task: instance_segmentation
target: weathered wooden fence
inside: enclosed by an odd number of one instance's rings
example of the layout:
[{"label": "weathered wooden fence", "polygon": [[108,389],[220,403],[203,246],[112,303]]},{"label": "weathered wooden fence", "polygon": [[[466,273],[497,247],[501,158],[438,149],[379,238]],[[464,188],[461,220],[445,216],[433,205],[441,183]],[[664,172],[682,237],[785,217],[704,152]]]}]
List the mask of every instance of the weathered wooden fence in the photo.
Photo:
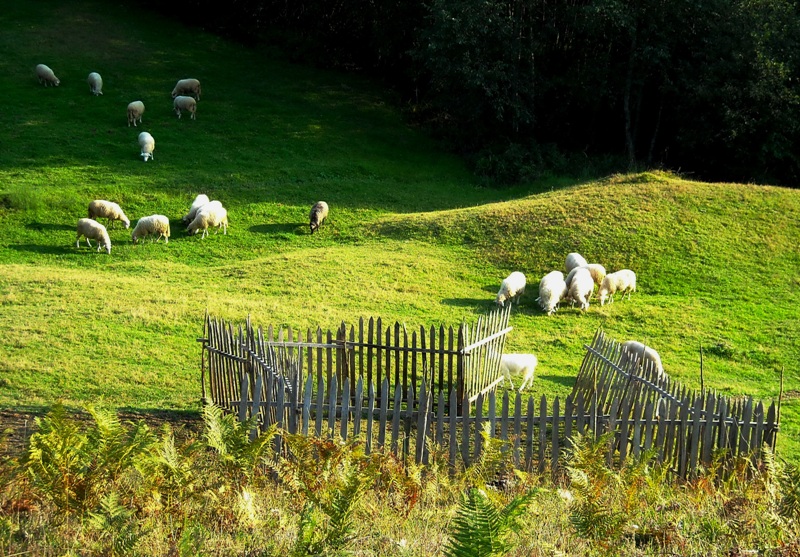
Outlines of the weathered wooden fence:
[{"label": "weathered wooden fence", "polygon": [[[658,379],[653,368],[621,365],[619,344],[598,332],[587,350],[572,393],[566,400],[526,397],[506,392],[498,396],[497,356],[502,350],[503,331],[507,331],[508,312],[500,312],[457,336],[431,333],[417,337],[432,339],[421,353],[427,357],[415,375],[413,365],[402,365],[404,355],[411,361],[413,351],[392,345],[389,334],[370,364],[369,349],[378,350],[371,342],[358,341],[363,352],[355,359],[340,329],[335,338],[330,332],[326,349],[316,346],[313,359],[299,350],[304,343],[287,335],[268,342],[248,325],[236,333],[231,326],[208,319],[204,347],[203,384],[209,400],[238,414],[242,420],[258,414],[262,430],[274,423],[290,433],[362,437],[367,451],[388,450],[426,464],[431,445],[447,455],[452,466],[471,464],[483,451],[486,436],[501,440],[515,466],[530,470],[557,472],[576,433],[596,437],[611,431],[606,461],[616,466],[647,451],[671,467],[680,478],[690,477],[713,458],[746,454],[756,458],[763,445],[773,448],[778,428],[774,403],[765,413],[763,404],[750,399],[732,400],[712,392],[694,393],[666,379]],[[325,359],[318,350],[341,351],[337,360]],[[453,351],[437,339],[456,339]],[[358,338],[352,328],[346,337]],[[485,378],[471,378],[483,370]],[[253,340],[259,349],[247,348]],[[454,365],[446,366],[452,356]]]}]

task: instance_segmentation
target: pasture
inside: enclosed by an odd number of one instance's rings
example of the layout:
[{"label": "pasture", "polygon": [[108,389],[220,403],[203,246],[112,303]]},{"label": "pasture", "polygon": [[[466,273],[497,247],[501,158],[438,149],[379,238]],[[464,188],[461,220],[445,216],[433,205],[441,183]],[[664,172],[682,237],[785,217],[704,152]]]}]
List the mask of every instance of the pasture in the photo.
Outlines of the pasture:
[{"label": "pasture", "polygon": [[[204,313],[240,321],[250,314],[255,324],[330,328],[371,315],[416,325],[456,324],[491,309],[500,281],[514,269],[527,274],[529,288],[512,315],[508,351],[537,353],[539,364],[530,394],[566,395],[570,391],[587,342],[599,327],[618,340],[639,339],[658,349],[667,373],[698,389],[702,346],[705,386],[728,394],[777,399],[781,369],[785,375],[779,454],[800,461],[800,274],[800,190],[757,185],[700,183],[670,174],[646,173],[581,180],[557,178],[507,189],[480,188],[461,161],[405,121],[394,95],[362,77],[289,65],[274,51],[248,49],[147,13],[91,0],[70,3],[36,0],[4,4],[0,17],[0,247],[0,408],[35,411],[59,401],[72,408],[91,402],[134,411],[198,411],[200,345]],[[638,291],[628,300],[582,312],[567,306],[548,318],[534,304],[539,277],[562,266],[572,250],[613,270],[629,267],[638,273]],[[170,243],[130,243],[130,230],[111,228],[111,256],[75,244],[75,225],[93,198],[119,202],[134,225],[139,217],[160,212],[172,220]],[[228,235],[188,236],[179,221],[198,192],[223,202],[229,213]],[[204,86],[195,121],[174,115],[170,93],[177,79],[199,78]],[[318,233],[308,233],[308,209],[319,199],[329,202],[331,214]],[[57,88],[39,86],[33,70],[37,63],[50,65],[62,82]],[[144,129],[156,140],[155,159],[144,164],[135,138]],[[125,106],[141,99],[147,108],[138,129],[126,125]],[[104,76],[103,96],[91,96],[85,77],[94,70]]]}]

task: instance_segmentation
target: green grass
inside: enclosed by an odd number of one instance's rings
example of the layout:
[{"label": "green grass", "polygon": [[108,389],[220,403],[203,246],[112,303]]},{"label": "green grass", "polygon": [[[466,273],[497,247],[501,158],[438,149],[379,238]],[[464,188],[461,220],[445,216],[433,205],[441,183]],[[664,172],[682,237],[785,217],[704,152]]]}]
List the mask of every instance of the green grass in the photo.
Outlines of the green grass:
[{"label": "green grass", "polygon": [[[531,394],[567,395],[588,342],[599,326],[619,340],[640,339],[658,348],[668,373],[692,387],[699,387],[699,349],[704,348],[705,385],[728,394],[777,399],[781,369],[786,374],[780,452],[800,460],[800,373],[799,275],[800,191],[765,186],[697,183],[666,174],[648,173],[583,182],[555,179],[504,190],[480,188],[461,162],[404,121],[392,94],[359,77],[289,65],[273,52],[250,50],[133,8],[89,1],[69,2],[5,2],[0,15],[0,256],[0,408],[38,408],[62,399],[69,407],[100,400],[115,408],[187,410],[196,408],[199,397],[199,338],[205,312],[238,321],[250,314],[256,324],[330,328],[365,315],[421,325],[470,321],[490,308],[501,279],[514,269],[526,272],[531,287],[513,316],[509,350],[535,352],[541,360]],[[582,313],[566,307],[550,318],[535,308],[536,282],[574,250],[612,270],[629,267],[639,274],[639,290],[632,299]],[[131,219],[159,212],[172,220],[170,243],[131,245],[129,230],[111,229],[112,256],[75,246],[75,224],[96,197],[118,201]],[[188,237],[179,221],[196,194],[202,192],[225,203],[232,223],[227,236]],[[196,76],[204,86],[195,121],[173,115],[170,92],[176,80]],[[319,234],[308,235],[308,208],[322,198],[331,205],[331,216]],[[126,103],[139,99],[147,105],[142,127],[128,128],[125,116]],[[59,88],[40,87],[33,72],[36,63],[47,63],[61,80]],[[144,129],[156,139],[155,161],[141,162],[136,137]],[[92,97],[85,81],[91,70],[104,76],[104,96]]]}]

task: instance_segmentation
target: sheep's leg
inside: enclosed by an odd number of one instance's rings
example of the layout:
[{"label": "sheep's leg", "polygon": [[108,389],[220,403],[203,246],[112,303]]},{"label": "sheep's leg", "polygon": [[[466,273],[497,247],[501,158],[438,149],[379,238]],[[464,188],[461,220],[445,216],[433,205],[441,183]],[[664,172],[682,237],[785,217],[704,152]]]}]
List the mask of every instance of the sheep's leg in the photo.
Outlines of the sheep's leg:
[{"label": "sheep's leg", "polygon": [[86,237],[87,245],[90,247],[92,247],[90,241],[88,237]]}]

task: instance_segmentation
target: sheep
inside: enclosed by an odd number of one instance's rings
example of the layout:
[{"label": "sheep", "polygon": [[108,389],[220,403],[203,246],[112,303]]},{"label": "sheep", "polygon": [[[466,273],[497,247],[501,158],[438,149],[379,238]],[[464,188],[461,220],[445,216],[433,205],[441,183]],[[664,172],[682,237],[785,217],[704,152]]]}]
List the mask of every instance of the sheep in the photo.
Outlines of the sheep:
[{"label": "sheep", "polygon": [[200,98],[201,89],[200,82],[196,79],[188,78],[190,79],[182,79],[178,81],[172,92],[172,98],[174,99],[180,95],[193,95],[198,101]]},{"label": "sheep", "polygon": [[98,253],[104,247],[109,255],[111,252],[111,242],[106,228],[100,223],[89,218],[82,218],[78,220],[77,227],[76,247],[80,247],[80,239],[83,235],[86,239],[87,243],[91,248],[90,238],[94,239],[98,242],[97,249]]},{"label": "sheep", "polygon": [[221,226],[223,230],[226,235],[228,224],[227,212],[220,202],[215,200],[208,203],[198,209],[194,218],[187,228],[187,232],[191,235],[195,234],[199,229],[203,231],[201,238],[205,238],[208,234],[208,228],[213,227],[217,228],[216,234]]},{"label": "sheep", "polygon": [[181,118],[182,110],[185,110],[189,112],[191,116],[191,119],[196,119],[196,100],[189,96],[177,96],[174,100],[174,108],[175,112],[179,118]]},{"label": "sheep", "polygon": [[129,128],[132,122],[134,127],[138,127],[137,126],[136,122],[142,123],[142,117],[145,107],[142,101],[134,101],[129,103],[127,107],[127,112],[128,126]]},{"label": "sheep", "polygon": [[586,311],[589,306],[589,300],[594,288],[594,281],[589,270],[584,267],[580,267],[573,270],[570,274],[574,274],[571,279],[568,289],[567,298],[576,303],[580,304],[581,310]]},{"label": "sheep", "polygon": [[324,201],[319,201],[312,206],[309,216],[310,224],[310,230],[312,235],[322,225],[323,221],[327,218],[329,210],[328,204]]},{"label": "sheep", "polygon": [[38,79],[40,84],[44,84],[45,88],[49,84],[54,86],[58,86],[60,84],[60,80],[56,77],[52,69],[44,64],[38,64],[35,69]]},{"label": "sheep", "polygon": [[96,220],[99,216],[108,219],[109,227],[110,227],[113,221],[118,220],[122,222],[127,230],[130,226],[130,222],[118,204],[116,203],[104,200],[92,200],[88,206],[88,218]]},{"label": "sheep", "polygon": [[195,198],[190,207],[188,214],[182,217],[182,222],[185,223],[191,222],[195,217],[197,212],[201,207],[210,202],[208,196],[204,194],[199,194]]},{"label": "sheep", "polygon": [[542,278],[539,285],[539,297],[535,300],[540,306],[543,311],[550,315],[556,311],[557,307],[561,300],[567,293],[567,288],[563,273],[559,271],[552,271]]},{"label": "sheep", "polygon": [[151,235],[155,236],[158,233],[157,243],[163,237],[165,240],[165,244],[168,243],[170,232],[170,225],[169,220],[166,216],[157,214],[144,217],[139,219],[132,233],[132,240],[135,245],[139,239]]},{"label": "sheep", "polygon": [[523,381],[519,389],[520,393],[524,389],[526,385],[532,382],[535,369],[538,363],[537,357],[532,354],[510,354],[502,354],[500,361],[500,370],[511,385],[512,391],[514,388],[511,378],[511,374],[523,374]]},{"label": "sheep", "polygon": [[609,299],[609,303],[613,302],[613,295],[617,292],[622,292],[623,300],[626,293],[629,299],[631,293],[636,291],[636,275],[632,270],[624,269],[619,271],[606,275],[598,291],[598,295],[600,300],[601,306],[605,303],[606,299]]},{"label": "sheep", "polygon": [[102,95],[103,80],[99,73],[95,72],[91,72],[88,76],[87,81],[90,87],[90,91],[94,96]]},{"label": "sheep", "polygon": [[606,274],[605,268],[599,264],[587,264],[587,265],[574,268],[570,271],[565,280],[565,281],[569,290],[573,278],[578,269],[585,269],[589,271],[595,283],[599,288]]},{"label": "sheep", "polygon": [[585,258],[578,253],[573,252],[568,254],[565,261],[566,271],[568,274],[573,268],[580,266],[584,266],[588,264]]},{"label": "sheep", "polygon": [[506,300],[511,300],[519,305],[519,301],[525,290],[526,282],[526,276],[521,272],[515,271],[503,280],[496,297],[496,303],[499,307],[503,307]]},{"label": "sheep", "polygon": [[141,148],[140,156],[143,158],[144,162],[146,162],[150,159],[154,159],[154,155],[155,143],[154,139],[150,133],[146,132],[141,132],[138,137],[138,141]]},{"label": "sheep", "polygon": [[626,367],[632,365],[638,370],[640,362],[646,366],[652,365],[656,372],[657,379],[660,380],[667,378],[659,355],[653,348],[649,347],[638,341],[629,340],[621,344],[621,355],[619,365],[621,367]]}]

